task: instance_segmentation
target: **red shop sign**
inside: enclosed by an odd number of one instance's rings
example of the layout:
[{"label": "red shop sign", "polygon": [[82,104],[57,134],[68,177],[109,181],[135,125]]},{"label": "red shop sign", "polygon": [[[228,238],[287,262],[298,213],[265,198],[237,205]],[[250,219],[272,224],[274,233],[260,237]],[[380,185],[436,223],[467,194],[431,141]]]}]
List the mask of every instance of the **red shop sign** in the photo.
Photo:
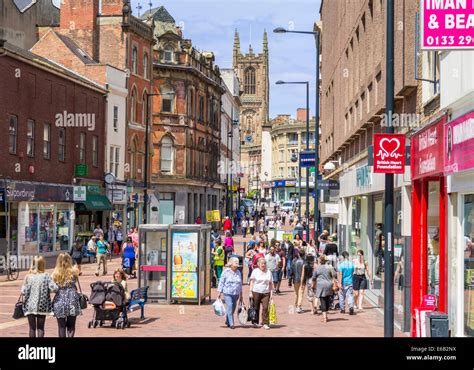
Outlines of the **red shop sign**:
[{"label": "red shop sign", "polygon": [[446,116],[443,117],[423,129],[412,137],[412,159],[413,163],[412,170],[413,171],[412,175],[413,179],[442,174],[444,169],[443,147],[444,137],[444,125],[446,121]]},{"label": "red shop sign", "polygon": [[472,111],[467,114],[445,125],[445,136],[446,142],[445,149],[445,173],[451,174],[474,168],[474,111]]},{"label": "red shop sign", "polygon": [[405,135],[401,134],[374,134],[374,168],[373,173],[391,173],[393,174],[405,172]]}]

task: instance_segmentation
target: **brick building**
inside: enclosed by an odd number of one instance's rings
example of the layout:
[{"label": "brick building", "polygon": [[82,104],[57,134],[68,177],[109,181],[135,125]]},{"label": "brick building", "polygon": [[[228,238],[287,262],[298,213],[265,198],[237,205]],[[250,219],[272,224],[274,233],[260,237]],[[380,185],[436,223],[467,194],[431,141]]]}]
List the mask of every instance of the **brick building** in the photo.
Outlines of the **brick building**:
[{"label": "brick building", "polygon": [[[10,248],[20,254],[55,254],[69,249],[74,239],[73,202],[74,185],[79,180],[75,173],[75,165],[87,166],[88,171],[82,178],[83,182],[94,183],[102,179],[104,171],[105,123],[106,90],[100,85],[73,72],[60,65],[6,42],[0,49],[1,56],[0,61],[0,116],[7,133],[5,140],[9,144],[0,146],[0,167],[2,196],[6,197],[6,203],[1,202],[0,233],[1,247],[6,249],[6,240],[10,242]],[[64,112],[69,115],[65,121]]]},{"label": "brick building", "polygon": [[[385,185],[383,175],[373,173],[368,161],[369,148],[373,142],[373,134],[384,131],[386,62],[385,55],[386,3],[380,0],[359,0],[355,1],[323,1],[321,7],[321,19],[325,30],[322,34],[321,136],[321,161],[323,165],[331,161],[336,164],[335,169],[325,173],[326,179],[340,180],[340,193],[338,227],[340,249],[355,255],[357,249],[364,250],[371,272],[375,279],[374,288],[367,292],[367,296],[377,304],[383,304],[383,260],[376,255],[384,246],[375,224],[384,224],[383,198]],[[416,114],[417,88],[414,66],[415,60],[415,17],[420,2],[412,0],[403,2],[395,2],[395,113],[402,119]],[[395,176],[394,208],[395,212],[395,265],[407,273],[410,269],[407,254],[410,248],[410,217],[401,217],[410,214],[410,198],[411,186],[408,166],[405,174]],[[409,288],[395,291],[395,318],[397,323],[406,331],[409,324]],[[408,127],[396,127],[396,132],[405,133]],[[324,228],[328,227],[328,219],[324,219]],[[324,202],[320,211],[325,212]],[[335,28],[339,32],[328,32]]]},{"label": "brick building", "polygon": [[[150,93],[151,89],[152,70],[151,61],[153,39],[152,26],[133,16],[129,0],[109,0],[100,2],[93,0],[65,0],[61,2],[60,26],[54,28],[52,35],[49,29],[40,29],[39,33],[50,40],[35,47],[49,57],[102,83],[108,83],[105,65],[109,65],[121,71],[126,71],[127,75],[126,87],[128,91],[124,121],[126,133],[124,149],[122,153],[123,162],[119,157],[119,163],[123,163],[124,182],[117,184],[125,189],[129,212],[126,218],[130,226],[136,226],[142,222],[145,172],[146,93]],[[49,50],[47,45],[61,45],[58,49]],[[137,195],[137,202],[131,200],[131,194]],[[122,173],[122,169],[116,171]]]},{"label": "brick building", "polygon": [[198,215],[204,220],[206,210],[218,209],[220,192],[222,187],[218,174],[218,165],[220,150],[221,98],[224,91],[219,69],[214,63],[214,55],[210,52],[199,52],[192,45],[191,40],[185,39],[172,17],[163,6],[144,13],[142,18],[154,22],[154,34],[157,39],[153,54],[153,93],[157,95],[150,98],[153,115],[152,141],[153,153],[151,172],[151,182],[159,201],[159,223],[193,223]]}]

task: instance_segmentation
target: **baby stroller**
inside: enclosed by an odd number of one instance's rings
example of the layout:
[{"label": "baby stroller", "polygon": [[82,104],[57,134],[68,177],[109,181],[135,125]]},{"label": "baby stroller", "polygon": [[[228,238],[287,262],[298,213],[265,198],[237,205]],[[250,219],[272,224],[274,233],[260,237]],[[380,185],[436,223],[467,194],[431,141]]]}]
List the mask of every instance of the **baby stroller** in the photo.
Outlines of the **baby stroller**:
[{"label": "baby stroller", "polygon": [[100,326],[102,327],[105,321],[111,321],[111,327],[124,329],[126,327],[130,328],[130,323],[127,316],[125,290],[121,284],[112,282],[103,282],[99,281],[91,284],[92,291],[89,302],[94,306],[94,312],[92,320],[88,324],[88,328]]}]

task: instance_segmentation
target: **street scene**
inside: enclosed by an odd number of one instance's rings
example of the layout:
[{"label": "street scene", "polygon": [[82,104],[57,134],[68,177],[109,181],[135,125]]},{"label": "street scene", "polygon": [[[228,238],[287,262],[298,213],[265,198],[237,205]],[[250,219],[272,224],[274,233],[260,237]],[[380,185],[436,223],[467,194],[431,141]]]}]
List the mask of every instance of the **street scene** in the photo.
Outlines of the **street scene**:
[{"label": "street scene", "polygon": [[[206,337],[379,338],[474,337],[474,2],[463,0],[299,0],[225,1],[147,0],[5,0],[0,3],[0,122],[7,136],[0,148],[0,338]],[[446,364],[457,356],[438,350]]]}]

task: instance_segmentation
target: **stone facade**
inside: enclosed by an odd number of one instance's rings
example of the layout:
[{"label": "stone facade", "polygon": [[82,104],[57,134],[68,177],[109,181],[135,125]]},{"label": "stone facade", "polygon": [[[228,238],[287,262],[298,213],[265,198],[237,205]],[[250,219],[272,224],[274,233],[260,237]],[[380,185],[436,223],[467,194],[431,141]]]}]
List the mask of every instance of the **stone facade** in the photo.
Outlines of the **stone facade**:
[{"label": "stone facade", "polygon": [[242,107],[240,117],[242,148],[242,154],[241,159],[244,168],[245,176],[242,180],[242,186],[249,190],[256,189],[257,182],[262,181],[261,175],[262,169],[261,157],[262,149],[262,126],[265,126],[269,120],[269,55],[267,35],[264,31],[263,40],[263,48],[262,53],[255,54],[250,44],[248,53],[242,54],[240,48],[240,38],[236,29],[234,37],[233,56],[233,66],[237,73],[241,82],[243,93],[241,97],[242,101]]}]

